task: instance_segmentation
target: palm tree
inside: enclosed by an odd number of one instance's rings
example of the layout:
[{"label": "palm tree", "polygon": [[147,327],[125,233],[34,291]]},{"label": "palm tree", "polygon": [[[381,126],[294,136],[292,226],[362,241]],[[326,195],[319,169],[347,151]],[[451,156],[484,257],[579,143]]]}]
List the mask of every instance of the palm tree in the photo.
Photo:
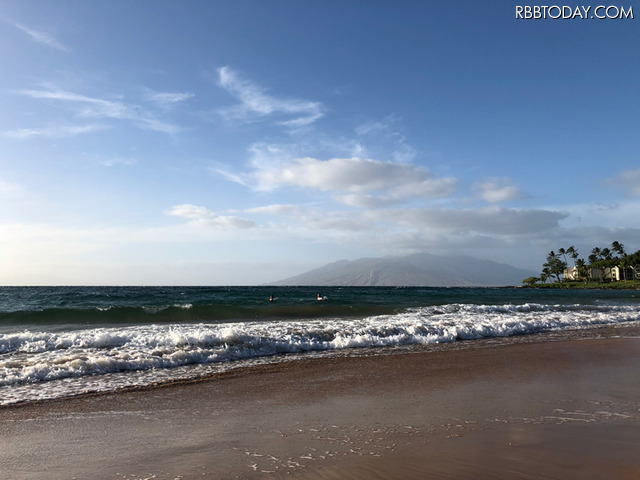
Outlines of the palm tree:
[{"label": "palm tree", "polygon": [[615,262],[611,249],[605,247],[605,248],[594,247],[592,250],[592,254],[588,257],[592,268],[597,268],[600,272],[600,282],[603,282],[607,274],[610,274]]},{"label": "palm tree", "polygon": [[579,255],[578,251],[577,250],[574,246],[570,246],[567,250],[567,253],[569,253],[573,261],[574,267],[576,266],[576,260],[578,259]]},{"label": "palm tree", "polygon": [[550,278],[551,274],[550,269],[547,267],[543,267],[542,271],[540,275],[540,279],[542,283],[546,283],[547,279]]},{"label": "palm tree", "polygon": [[548,264],[551,264],[556,261],[559,260],[559,254],[556,254],[553,250],[548,253],[546,260]]},{"label": "palm tree", "polygon": [[566,263],[559,259],[559,254],[557,254],[553,251],[550,251],[547,257],[547,262],[542,266],[548,268],[550,275],[554,275],[559,283],[561,282],[560,277],[566,267]]},{"label": "palm tree", "polygon": [[619,241],[614,241],[612,244],[612,249],[616,252],[622,257],[624,257],[625,256],[624,245],[618,242]]},{"label": "palm tree", "polygon": [[629,259],[628,261],[628,256],[625,255],[622,259],[619,260],[618,267],[622,270],[623,276],[623,280],[626,281],[627,279],[627,269],[629,268],[630,264]]},{"label": "palm tree", "polygon": [[558,252],[558,255],[562,255],[564,259],[564,262],[567,263],[567,257],[566,259],[567,250],[563,249],[565,248],[560,248]]},{"label": "palm tree", "polygon": [[575,265],[577,269],[578,273],[578,277],[583,279],[586,284],[588,282],[588,278],[587,265],[584,259],[578,259]]},{"label": "palm tree", "polygon": [[628,265],[627,256],[624,249],[624,245],[617,241],[612,242],[612,249],[620,255],[620,261],[618,267],[622,268],[623,274],[623,278],[626,282],[627,279],[626,277],[627,269]]},{"label": "palm tree", "polygon": [[628,256],[629,268],[632,270],[633,274],[633,279],[638,279],[639,275],[638,274],[638,270],[640,263],[640,250],[638,250],[638,251]]},{"label": "palm tree", "polygon": [[599,272],[599,281],[603,283],[604,277],[604,267],[602,264],[604,259],[603,250],[599,247],[594,247],[591,252],[588,258],[590,265],[592,269],[597,269]]}]

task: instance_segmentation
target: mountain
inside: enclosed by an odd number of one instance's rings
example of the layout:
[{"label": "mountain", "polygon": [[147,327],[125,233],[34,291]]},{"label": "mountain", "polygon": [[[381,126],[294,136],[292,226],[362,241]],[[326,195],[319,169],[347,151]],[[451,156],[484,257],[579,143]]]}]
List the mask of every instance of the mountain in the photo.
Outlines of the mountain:
[{"label": "mountain", "polygon": [[347,286],[507,286],[520,285],[522,280],[536,273],[509,265],[467,256],[437,256],[425,253],[419,253],[401,257],[365,258],[352,261],[343,260],[273,283],[273,285]]}]

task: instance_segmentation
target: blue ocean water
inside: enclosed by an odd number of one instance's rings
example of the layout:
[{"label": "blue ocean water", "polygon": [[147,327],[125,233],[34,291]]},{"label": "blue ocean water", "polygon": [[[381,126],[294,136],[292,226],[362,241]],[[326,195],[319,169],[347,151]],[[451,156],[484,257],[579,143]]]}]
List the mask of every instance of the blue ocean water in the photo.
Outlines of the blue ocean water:
[{"label": "blue ocean water", "polygon": [[632,290],[548,290],[513,288],[268,287],[0,287],[0,405],[68,396],[193,378],[240,366],[318,352],[353,352],[357,349],[443,343],[583,329],[640,322],[640,292]]}]

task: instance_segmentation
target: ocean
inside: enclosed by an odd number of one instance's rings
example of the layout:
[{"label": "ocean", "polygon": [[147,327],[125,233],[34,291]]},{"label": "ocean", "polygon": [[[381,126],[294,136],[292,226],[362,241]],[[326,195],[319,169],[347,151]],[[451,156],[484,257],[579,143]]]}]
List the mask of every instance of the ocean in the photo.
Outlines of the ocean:
[{"label": "ocean", "polygon": [[110,392],[194,379],[240,367],[315,356],[358,355],[422,345],[448,344],[537,335],[570,335],[604,326],[622,326],[640,322],[640,290],[551,290],[516,288],[261,287],[0,287],[0,406],[74,396],[95,392]]}]

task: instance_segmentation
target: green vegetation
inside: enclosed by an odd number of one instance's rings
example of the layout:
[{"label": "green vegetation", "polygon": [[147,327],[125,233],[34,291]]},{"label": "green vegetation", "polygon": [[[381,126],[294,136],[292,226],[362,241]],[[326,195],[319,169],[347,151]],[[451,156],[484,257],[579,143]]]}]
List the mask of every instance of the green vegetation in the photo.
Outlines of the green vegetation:
[{"label": "green vegetation", "polygon": [[640,289],[640,280],[629,280],[625,281],[604,281],[606,282],[592,281],[587,282],[579,281],[568,281],[557,283],[552,283],[527,285],[535,288],[544,289]]},{"label": "green vegetation", "polygon": [[[526,286],[540,288],[618,288],[623,289],[636,288],[640,289],[640,249],[632,254],[627,254],[624,247],[621,243],[614,241],[609,248],[594,247],[587,260],[580,258],[577,249],[573,246],[549,252],[539,277],[528,277],[521,282]],[[572,259],[572,266],[568,268],[568,258]]]}]

